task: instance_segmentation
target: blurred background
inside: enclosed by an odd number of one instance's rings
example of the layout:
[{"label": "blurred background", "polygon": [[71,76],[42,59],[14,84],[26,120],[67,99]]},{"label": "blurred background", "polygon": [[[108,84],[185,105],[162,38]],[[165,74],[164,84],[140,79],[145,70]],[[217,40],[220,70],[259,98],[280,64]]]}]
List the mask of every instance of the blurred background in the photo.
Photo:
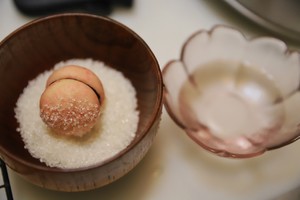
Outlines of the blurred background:
[{"label": "blurred background", "polygon": [[[66,193],[46,190],[35,186],[25,181],[15,173],[8,169],[11,187],[14,199],[19,200],[77,200],[81,199],[94,200],[98,199],[147,200],[161,200],[165,199],[182,200],[204,199],[211,200],[273,200],[278,199],[293,200],[300,199],[300,167],[300,160],[297,155],[300,150],[300,142],[296,142],[284,148],[269,152],[257,158],[235,160],[217,157],[203,150],[186,136],[183,130],[177,127],[164,110],[160,128],[152,148],[137,168],[118,181],[105,187],[92,191],[76,193]],[[0,41],[21,26],[34,19],[52,14],[64,12],[84,12],[107,16],[124,24],[141,36],[153,51],[162,69],[170,60],[179,58],[181,48],[186,39],[197,30],[208,29],[218,24],[225,24],[238,29],[244,33],[247,38],[262,36],[271,36],[279,38],[286,42],[292,50],[300,50],[300,30],[300,3],[296,0],[229,0],[225,1],[213,0],[93,0],[0,0]],[[7,200],[4,188],[0,189],[0,200]],[[4,183],[2,176],[0,176],[0,186]]]}]

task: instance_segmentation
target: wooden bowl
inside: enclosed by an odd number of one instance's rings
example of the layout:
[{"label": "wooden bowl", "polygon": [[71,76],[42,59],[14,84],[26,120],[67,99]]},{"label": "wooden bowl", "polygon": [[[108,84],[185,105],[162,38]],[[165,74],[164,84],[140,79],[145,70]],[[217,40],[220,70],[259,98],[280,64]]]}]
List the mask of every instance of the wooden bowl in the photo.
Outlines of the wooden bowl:
[{"label": "wooden bowl", "polygon": [[[62,191],[82,191],[94,189],[108,184],[120,178],[136,166],[148,151],[156,134],[160,119],[162,108],[163,85],[160,68],[154,55],[145,42],[135,33],[125,26],[111,19],[87,14],[74,14],[66,14],[54,15],[33,21],[23,26],[12,33],[0,43],[0,155],[7,165],[27,180],[32,183],[45,188]],[[74,58],[90,58],[102,61],[113,68],[122,72],[132,83],[136,90],[140,115],[136,136],[129,146],[110,159],[89,167],[74,169],[51,168],[32,157],[26,149],[20,135],[16,130],[18,126],[15,116],[14,110],[17,99],[30,80],[34,79],[40,73],[51,68],[58,62]]]}]

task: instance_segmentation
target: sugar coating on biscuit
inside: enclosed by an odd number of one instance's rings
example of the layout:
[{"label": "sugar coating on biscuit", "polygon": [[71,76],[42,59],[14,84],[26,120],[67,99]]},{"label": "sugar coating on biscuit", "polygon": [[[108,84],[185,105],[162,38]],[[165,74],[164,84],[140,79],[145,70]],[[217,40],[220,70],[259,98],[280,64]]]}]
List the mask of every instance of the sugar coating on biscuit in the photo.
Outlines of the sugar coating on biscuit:
[{"label": "sugar coating on biscuit", "polygon": [[63,66],[73,64],[84,66],[93,71],[97,76],[101,77],[105,94],[106,100],[102,108],[100,117],[90,132],[82,137],[66,137],[53,134],[51,130],[43,122],[40,116],[39,102],[41,94],[43,93],[47,79],[54,70],[45,71],[29,82],[17,101],[15,109],[15,116],[19,125],[17,129],[20,133],[26,148],[32,156],[43,162],[48,166],[66,169],[72,169],[82,167],[86,167],[101,163],[117,154],[128,146],[135,137],[139,120],[139,112],[137,109],[137,101],[135,89],[129,80],[120,72],[112,68],[107,66],[102,62],[90,59],[73,59],[61,62],[55,65],[53,69],[57,69]]}]

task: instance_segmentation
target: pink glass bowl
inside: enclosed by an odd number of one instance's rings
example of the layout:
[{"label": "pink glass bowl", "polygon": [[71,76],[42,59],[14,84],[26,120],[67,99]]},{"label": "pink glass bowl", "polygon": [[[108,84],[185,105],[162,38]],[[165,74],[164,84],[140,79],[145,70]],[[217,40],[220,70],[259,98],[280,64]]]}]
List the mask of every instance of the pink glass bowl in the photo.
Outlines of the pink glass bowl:
[{"label": "pink glass bowl", "polygon": [[185,130],[189,137],[206,149],[220,156],[238,158],[245,158],[260,155],[266,151],[284,146],[299,138],[300,118],[300,95],[299,91],[300,75],[300,57],[298,52],[289,50],[285,43],[275,38],[263,37],[247,40],[240,31],[224,26],[217,26],[208,31],[201,30],[192,35],[183,46],[180,59],[170,61],[163,70],[163,75],[165,87],[165,105],[169,114],[178,125]]}]

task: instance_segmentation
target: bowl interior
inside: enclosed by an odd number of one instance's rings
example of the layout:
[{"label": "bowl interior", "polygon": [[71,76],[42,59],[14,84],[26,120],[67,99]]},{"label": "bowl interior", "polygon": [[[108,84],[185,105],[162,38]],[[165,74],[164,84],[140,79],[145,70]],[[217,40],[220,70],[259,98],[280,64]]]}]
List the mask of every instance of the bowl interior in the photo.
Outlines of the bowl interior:
[{"label": "bowl interior", "polygon": [[40,73],[51,68],[58,62],[74,58],[90,58],[101,61],[110,66],[122,72],[131,81],[137,92],[138,106],[140,113],[140,119],[136,137],[129,147],[119,154],[126,152],[130,147],[134,145],[145,135],[157,116],[161,105],[162,95],[162,80],[158,64],[153,54],[143,40],[128,28],[113,20],[97,16],[93,16],[85,14],[63,14],[49,17],[33,21],[17,30],[3,40],[0,45],[0,152],[16,161],[26,163],[39,168],[48,168],[44,164],[32,157],[24,147],[24,144],[19,134],[16,130],[18,125],[14,115],[14,108],[17,100],[22,91],[27,85],[29,80],[33,79]]}]

